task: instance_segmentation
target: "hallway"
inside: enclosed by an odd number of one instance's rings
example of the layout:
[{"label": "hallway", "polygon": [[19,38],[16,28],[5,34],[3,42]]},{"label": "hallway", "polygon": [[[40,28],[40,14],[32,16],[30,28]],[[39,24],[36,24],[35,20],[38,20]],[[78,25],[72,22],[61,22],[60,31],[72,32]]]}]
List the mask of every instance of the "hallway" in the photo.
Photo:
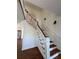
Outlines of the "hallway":
[{"label": "hallway", "polygon": [[18,40],[17,41],[17,59],[43,59],[43,58],[37,47],[35,48],[30,49],[22,51],[21,49],[22,45],[22,40],[20,39]]}]

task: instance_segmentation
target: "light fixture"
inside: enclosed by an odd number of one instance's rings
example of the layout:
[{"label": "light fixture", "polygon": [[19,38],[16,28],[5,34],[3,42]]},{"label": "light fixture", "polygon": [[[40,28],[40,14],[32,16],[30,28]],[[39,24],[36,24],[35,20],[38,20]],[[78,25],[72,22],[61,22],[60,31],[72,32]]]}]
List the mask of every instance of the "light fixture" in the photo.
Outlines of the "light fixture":
[{"label": "light fixture", "polygon": [[26,13],[28,13],[27,9],[25,9]]},{"label": "light fixture", "polygon": [[46,18],[43,19],[46,20]]},{"label": "light fixture", "polygon": [[57,22],[56,19],[53,23],[54,24],[58,23]]}]

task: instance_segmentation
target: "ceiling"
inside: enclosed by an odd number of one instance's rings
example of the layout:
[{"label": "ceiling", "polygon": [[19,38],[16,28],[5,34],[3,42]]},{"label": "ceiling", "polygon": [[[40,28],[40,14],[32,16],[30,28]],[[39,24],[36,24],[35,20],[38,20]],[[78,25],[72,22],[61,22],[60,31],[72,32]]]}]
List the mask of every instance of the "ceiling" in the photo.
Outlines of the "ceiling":
[{"label": "ceiling", "polygon": [[39,7],[50,11],[51,12],[52,12],[59,16],[61,15],[61,0],[24,0],[27,1]]}]

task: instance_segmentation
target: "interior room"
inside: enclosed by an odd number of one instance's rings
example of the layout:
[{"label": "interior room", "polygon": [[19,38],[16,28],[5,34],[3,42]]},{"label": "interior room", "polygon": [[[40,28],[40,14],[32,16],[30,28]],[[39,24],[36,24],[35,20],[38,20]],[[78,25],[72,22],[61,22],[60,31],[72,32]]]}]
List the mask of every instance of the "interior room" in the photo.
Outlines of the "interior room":
[{"label": "interior room", "polygon": [[61,59],[61,0],[17,0],[17,59]]}]

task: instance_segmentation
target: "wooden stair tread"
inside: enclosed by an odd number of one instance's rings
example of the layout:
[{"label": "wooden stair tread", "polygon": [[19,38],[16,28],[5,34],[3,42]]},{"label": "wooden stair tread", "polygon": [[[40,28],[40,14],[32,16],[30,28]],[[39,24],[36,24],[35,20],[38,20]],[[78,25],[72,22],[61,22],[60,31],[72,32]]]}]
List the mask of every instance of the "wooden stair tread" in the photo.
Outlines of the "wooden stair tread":
[{"label": "wooden stair tread", "polygon": [[57,53],[61,51],[60,50],[56,48],[57,49],[55,49],[51,51],[50,52],[50,56],[52,56]]},{"label": "wooden stair tread", "polygon": [[61,54],[58,55],[58,56],[53,59],[61,59]]},{"label": "wooden stair tread", "polygon": [[57,47],[55,46],[57,45],[54,44],[50,45],[50,48]]}]

